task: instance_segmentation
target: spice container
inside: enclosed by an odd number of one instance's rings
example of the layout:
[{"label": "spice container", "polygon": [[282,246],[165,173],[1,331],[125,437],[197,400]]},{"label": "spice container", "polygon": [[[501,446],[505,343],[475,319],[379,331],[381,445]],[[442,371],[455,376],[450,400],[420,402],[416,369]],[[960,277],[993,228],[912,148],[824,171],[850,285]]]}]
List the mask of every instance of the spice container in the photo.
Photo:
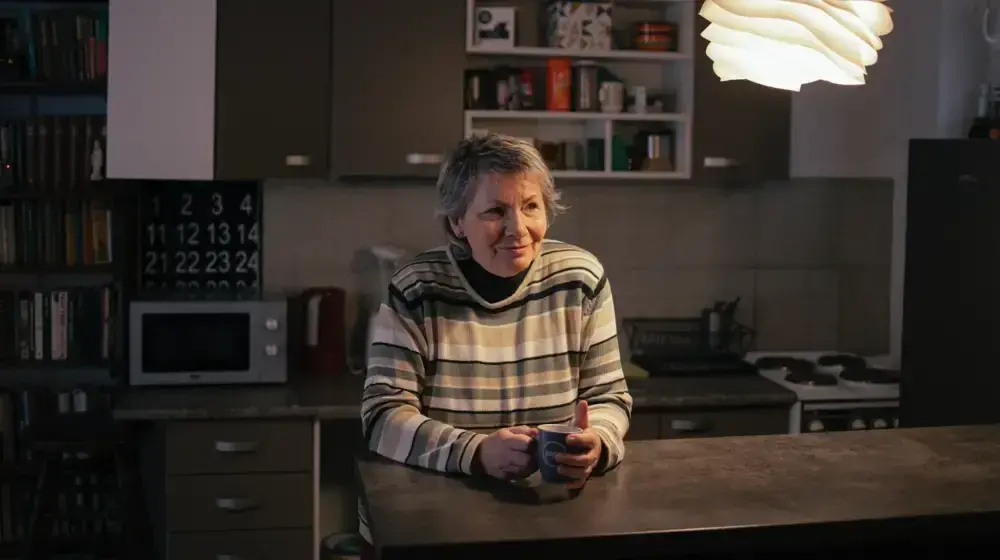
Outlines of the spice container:
[{"label": "spice container", "polygon": [[595,112],[599,110],[599,67],[593,61],[580,61],[576,63],[574,70],[574,82],[573,86],[574,96],[573,110],[581,112]]},{"label": "spice container", "polygon": [[570,59],[560,58],[548,59],[546,65],[546,108],[550,111],[570,111],[572,98],[571,92],[572,80],[572,67]]},{"label": "spice container", "polygon": [[641,22],[634,25],[633,32],[633,42],[634,46],[637,50],[648,51],[676,51],[677,47],[676,32],[676,25],[671,22]]}]

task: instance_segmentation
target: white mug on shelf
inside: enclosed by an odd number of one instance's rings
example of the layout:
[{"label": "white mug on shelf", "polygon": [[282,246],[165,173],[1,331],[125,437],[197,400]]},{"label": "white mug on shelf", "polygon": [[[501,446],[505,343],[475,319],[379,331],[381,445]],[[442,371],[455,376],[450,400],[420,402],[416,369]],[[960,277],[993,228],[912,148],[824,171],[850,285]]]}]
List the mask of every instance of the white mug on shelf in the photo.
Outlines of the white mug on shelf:
[{"label": "white mug on shelf", "polygon": [[602,82],[599,91],[599,99],[601,111],[605,113],[618,113],[623,110],[624,96],[624,83],[613,81]]}]

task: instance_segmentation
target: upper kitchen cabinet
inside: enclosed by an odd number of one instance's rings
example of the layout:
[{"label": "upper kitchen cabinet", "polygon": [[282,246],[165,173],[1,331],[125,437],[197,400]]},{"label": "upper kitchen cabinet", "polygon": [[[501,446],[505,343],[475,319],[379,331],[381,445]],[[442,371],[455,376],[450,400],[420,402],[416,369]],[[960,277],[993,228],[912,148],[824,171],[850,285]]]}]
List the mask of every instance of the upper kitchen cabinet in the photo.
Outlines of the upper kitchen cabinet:
[{"label": "upper kitchen cabinet", "polygon": [[218,0],[216,95],[215,169],[217,178],[231,179],[327,177],[329,173],[329,154],[330,72],[331,6],[334,0],[298,0],[287,2],[268,0]]},{"label": "upper kitchen cabinet", "polygon": [[464,2],[460,0],[438,0],[434,2],[387,0],[357,0],[334,2],[333,63],[332,165],[334,175],[347,178],[415,178],[436,176],[444,156],[463,136],[463,93],[462,78],[466,60],[463,39],[465,20]]},{"label": "upper kitchen cabinet", "polygon": [[791,92],[767,87],[744,80],[722,82],[714,73],[712,60],[705,54],[709,42],[700,35],[709,23],[704,18],[696,15],[695,62],[695,103],[693,131],[693,174],[695,182],[706,183],[733,181],[748,182],[787,179],[790,171]]},{"label": "upper kitchen cabinet", "polygon": [[286,4],[263,0],[110,0],[110,19],[115,22],[109,42],[108,143],[108,177],[124,179],[176,179],[183,180],[295,178],[327,178],[329,171],[330,54],[331,0],[298,0]]}]

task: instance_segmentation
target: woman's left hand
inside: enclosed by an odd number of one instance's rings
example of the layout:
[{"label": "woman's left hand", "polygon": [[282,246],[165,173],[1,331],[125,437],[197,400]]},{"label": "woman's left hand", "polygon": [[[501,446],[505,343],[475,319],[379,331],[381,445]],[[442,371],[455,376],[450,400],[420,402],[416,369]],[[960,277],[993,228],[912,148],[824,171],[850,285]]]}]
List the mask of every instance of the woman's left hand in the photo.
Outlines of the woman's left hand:
[{"label": "woman's left hand", "polygon": [[559,465],[558,471],[563,475],[575,479],[566,485],[573,489],[583,487],[599,461],[602,450],[602,443],[597,432],[590,427],[588,415],[588,404],[584,401],[579,401],[575,412],[574,425],[584,431],[577,434],[572,434],[567,437],[567,445],[579,448],[584,452],[577,454],[562,453],[556,456],[556,460]]}]

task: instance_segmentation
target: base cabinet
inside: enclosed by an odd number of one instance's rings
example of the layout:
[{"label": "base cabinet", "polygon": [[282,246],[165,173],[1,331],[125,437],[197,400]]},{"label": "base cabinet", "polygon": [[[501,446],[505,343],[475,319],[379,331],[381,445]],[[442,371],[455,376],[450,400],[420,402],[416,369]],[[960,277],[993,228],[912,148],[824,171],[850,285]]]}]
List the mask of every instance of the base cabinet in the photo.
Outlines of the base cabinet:
[{"label": "base cabinet", "polygon": [[147,476],[147,482],[152,488],[148,501],[156,535],[156,557],[169,560],[257,559],[261,560],[316,559],[319,551],[318,497],[319,485],[318,423],[308,419],[291,420],[171,421],[158,424],[154,429],[153,447],[159,457],[155,466],[159,472]]},{"label": "base cabinet", "polygon": [[660,425],[660,414],[653,412],[633,412],[629,430],[625,438],[626,441],[633,441],[654,440],[659,439]]},{"label": "base cabinet", "polygon": [[756,407],[737,409],[694,409],[679,411],[637,411],[633,413],[629,432],[625,439],[631,441],[704,437],[718,437],[780,434],[788,433],[789,409],[785,407]]}]

